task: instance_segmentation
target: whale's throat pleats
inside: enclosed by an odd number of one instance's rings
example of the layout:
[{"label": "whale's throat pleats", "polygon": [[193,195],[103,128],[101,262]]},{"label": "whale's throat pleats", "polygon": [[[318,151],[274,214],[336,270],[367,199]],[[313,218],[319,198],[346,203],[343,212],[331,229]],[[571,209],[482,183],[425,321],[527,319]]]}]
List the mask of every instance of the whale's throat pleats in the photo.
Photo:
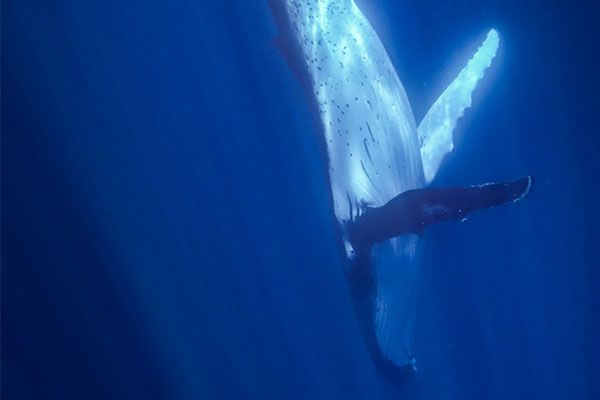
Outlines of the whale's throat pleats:
[{"label": "whale's throat pleats", "polygon": [[289,10],[311,79],[312,88],[321,116],[328,152],[331,182],[336,216],[341,220],[347,220],[363,201],[378,207],[400,192],[420,186],[424,180],[416,126],[405,91],[383,46],[374,30],[353,1],[347,0],[306,2],[300,1],[289,2]]}]

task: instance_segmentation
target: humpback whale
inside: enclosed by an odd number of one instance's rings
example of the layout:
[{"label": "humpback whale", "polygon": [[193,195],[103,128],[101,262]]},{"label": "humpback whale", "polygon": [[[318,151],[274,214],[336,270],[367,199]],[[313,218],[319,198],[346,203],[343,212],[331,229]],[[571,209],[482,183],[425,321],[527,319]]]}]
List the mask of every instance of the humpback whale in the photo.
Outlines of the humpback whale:
[{"label": "humpback whale", "polygon": [[471,105],[471,95],[495,56],[499,43],[499,34],[491,29],[482,44],[458,75],[440,95],[417,126],[405,90],[379,37],[354,0],[269,0],[278,30],[276,41],[292,70],[301,81],[318,118],[325,145],[332,208],[338,224],[340,250],[344,260],[345,272],[366,344],[375,362],[387,376],[403,377],[417,370],[412,351],[412,342],[419,259],[420,237],[430,224],[452,219],[463,220],[474,211],[520,200],[530,192],[534,180],[529,176],[512,181],[463,187],[441,188],[429,187],[445,157],[453,148],[453,132],[458,120]]}]

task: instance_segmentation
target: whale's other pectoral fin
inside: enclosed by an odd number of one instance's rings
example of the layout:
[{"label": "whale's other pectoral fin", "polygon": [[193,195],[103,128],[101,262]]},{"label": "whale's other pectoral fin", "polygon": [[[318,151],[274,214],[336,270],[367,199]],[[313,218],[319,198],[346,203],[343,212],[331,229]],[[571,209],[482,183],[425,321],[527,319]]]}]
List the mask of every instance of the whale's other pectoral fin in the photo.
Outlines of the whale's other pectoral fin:
[{"label": "whale's other pectoral fin", "polygon": [[471,105],[471,96],[478,82],[483,76],[486,69],[490,66],[499,46],[499,38],[496,30],[490,30],[485,40],[471,59],[430,108],[418,127],[418,135],[421,144],[420,148],[425,176],[427,183],[433,180],[445,155],[453,150],[453,142],[452,133],[458,120]]}]

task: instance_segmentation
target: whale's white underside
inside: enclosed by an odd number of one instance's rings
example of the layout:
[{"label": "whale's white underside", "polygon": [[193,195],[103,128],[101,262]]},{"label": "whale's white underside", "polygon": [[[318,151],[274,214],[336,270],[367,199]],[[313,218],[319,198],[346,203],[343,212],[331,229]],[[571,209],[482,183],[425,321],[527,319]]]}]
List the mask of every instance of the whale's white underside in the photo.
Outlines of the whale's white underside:
[{"label": "whale's white underside", "polygon": [[[293,30],[304,57],[311,80],[312,90],[318,105],[327,146],[331,187],[336,218],[342,224],[357,215],[365,205],[380,206],[404,191],[425,186],[433,179],[445,155],[453,149],[452,133],[458,119],[471,104],[471,93],[496,54],[499,40],[495,31],[491,30],[482,45],[458,76],[440,96],[417,127],[405,90],[377,34],[353,0],[283,0]],[[414,303],[418,268],[417,255],[418,237],[408,235],[379,243],[373,248],[372,257],[376,282],[374,324],[377,340],[383,355],[398,366],[412,364],[411,345],[414,317]],[[353,257],[353,248],[346,242],[346,256]]]}]

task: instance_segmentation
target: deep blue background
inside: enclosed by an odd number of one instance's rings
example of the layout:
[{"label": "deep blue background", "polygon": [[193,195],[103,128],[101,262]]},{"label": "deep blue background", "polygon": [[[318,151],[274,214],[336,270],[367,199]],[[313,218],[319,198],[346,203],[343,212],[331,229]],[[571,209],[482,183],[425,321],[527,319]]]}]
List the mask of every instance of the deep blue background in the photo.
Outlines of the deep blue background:
[{"label": "deep blue background", "polygon": [[372,364],[355,321],[337,249],[318,130],[300,86],[271,43],[277,32],[265,0],[61,1],[6,0],[2,6],[2,399],[8,399],[391,398],[422,399],[600,399],[598,326],[600,248],[598,127],[599,13],[590,3],[566,1],[364,0],[360,2],[385,43],[404,82],[418,120],[492,26],[502,37],[501,52],[475,95],[474,107],[459,124],[457,145],[434,185],[469,184],[535,173],[538,185],[528,201],[474,216],[468,224],[444,223],[427,231],[415,346],[420,372],[402,386],[383,378]]}]

